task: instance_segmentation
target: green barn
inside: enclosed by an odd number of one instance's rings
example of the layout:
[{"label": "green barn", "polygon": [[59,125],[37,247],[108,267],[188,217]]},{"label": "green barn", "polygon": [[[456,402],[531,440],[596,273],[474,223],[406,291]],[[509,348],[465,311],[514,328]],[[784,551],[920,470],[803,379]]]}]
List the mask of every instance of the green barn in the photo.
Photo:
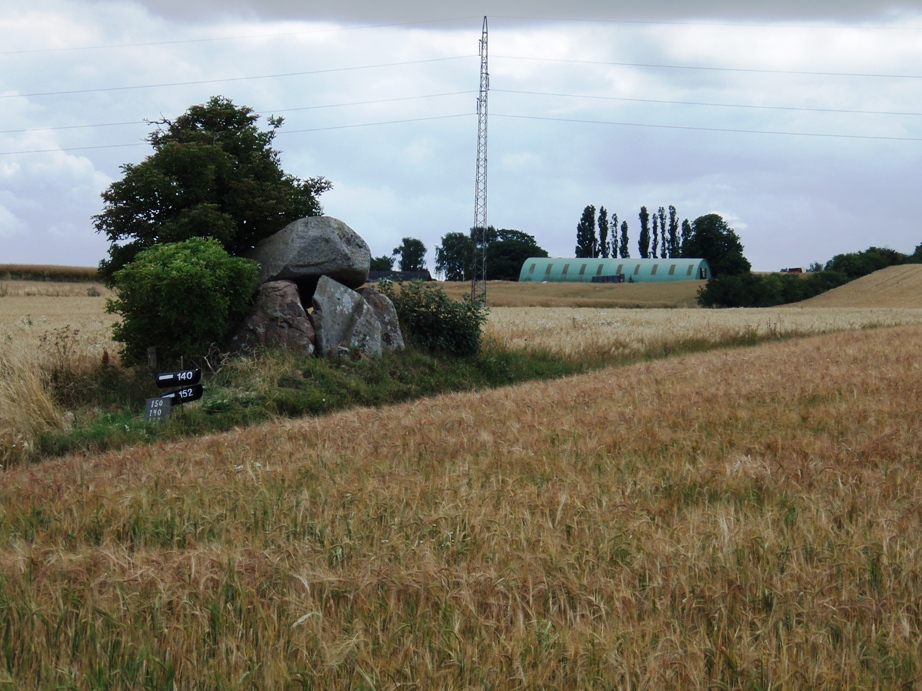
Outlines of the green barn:
[{"label": "green barn", "polygon": [[519,282],[665,282],[710,279],[712,270],[705,259],[665,258],[654,259],[610,258],[542,258],[534,257],[526,260],[520,272]]}]

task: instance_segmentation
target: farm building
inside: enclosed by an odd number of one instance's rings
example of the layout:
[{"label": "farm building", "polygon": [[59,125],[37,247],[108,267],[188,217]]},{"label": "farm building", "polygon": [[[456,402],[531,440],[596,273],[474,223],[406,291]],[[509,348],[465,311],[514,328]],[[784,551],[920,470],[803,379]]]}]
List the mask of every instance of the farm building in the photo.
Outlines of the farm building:
[{"label": "farm building", "polygon": [[519,278],[520,282],[661,282],[707,279],[711,277],[711,268],[705,259],[665,258],[654,259],[608,258],[528,258],[523,266]]}]

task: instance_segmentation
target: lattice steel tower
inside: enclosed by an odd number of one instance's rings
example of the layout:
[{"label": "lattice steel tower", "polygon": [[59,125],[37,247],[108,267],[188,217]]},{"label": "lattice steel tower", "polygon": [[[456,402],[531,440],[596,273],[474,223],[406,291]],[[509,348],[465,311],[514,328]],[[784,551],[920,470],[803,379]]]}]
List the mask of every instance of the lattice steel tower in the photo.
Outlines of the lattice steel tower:
[{"label": "lattice steel tower", "polygon": [[478,136],[475,181],[475,196],[473,237],[474,255],[472,277],[472,299],[486,304],[487,196],[487,98],[489,87],[488,56],[488,25],[486,15],[483,22],[482,35],[480,42],[481,69],[480,74],[480,89],[477,103],[478,123]]}]

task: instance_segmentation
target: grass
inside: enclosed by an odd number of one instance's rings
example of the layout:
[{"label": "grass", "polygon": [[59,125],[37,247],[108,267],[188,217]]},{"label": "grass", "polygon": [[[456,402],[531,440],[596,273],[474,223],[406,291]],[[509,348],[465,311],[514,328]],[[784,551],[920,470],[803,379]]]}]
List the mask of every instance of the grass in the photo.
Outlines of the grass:
[{"label": "grass", "polygon": [[99,281],[97,267],[81,267],[50,265],[36,265],[0,264],[0,280],[5,281],[10,280],[52,282],[88,282],[95,283]]},{"label": "grass", "polygon": [[846,332],[644,362],[568,378],[266,424],[191,440],[137,446],[87,458],[78,455],[0,473],[0,683],[13,688],[592,688],[909,688],[918,683],[922,661],[922,552],[919,548],[922,440],[922,326]]},{"label": "grass", "polygon": [[922,308],[922,266],[915,264],[889,267],[858,279],[799,304],[803,306],[822,308],[839,307],[864,308],[883,307],[905,307]]}]

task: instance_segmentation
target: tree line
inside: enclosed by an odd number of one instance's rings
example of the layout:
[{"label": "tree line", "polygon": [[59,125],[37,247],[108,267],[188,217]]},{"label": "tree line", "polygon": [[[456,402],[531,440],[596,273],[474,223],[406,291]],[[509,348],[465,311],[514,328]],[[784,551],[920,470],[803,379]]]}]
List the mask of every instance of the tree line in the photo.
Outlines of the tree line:
[{"label": "tree line", "polygon": [[922,262],[922,243],[911,256],[891,249],[871,247],[863,251],[836,255],[824,265],[814,263],[807,275],[778,273],[766,274],[741,273],[737,275],[714,276],[698,294],[698,303],[705,307],[767,307],[805,300],[861,277],[890,266]]},{"label": "tree line", "polygon": [[[637,250],[641,258],[701,258],[707,260],[714,275],[735,275],[749,271],[751,266],[743,253],[743,246],[738,235],[719,214],[709,214],[699,217],[692,222],[685,218],[680,224],[676,207],[670,204],[668,208],[661,206],[652,214],[642,205],[638,216],[640,223]],[[596,216],[595,205],[586,205],[577,226],[575,254],[576,258],[630,258],[628,221],[624,220],[620,222],[617,213],[610,214],[603,205]]]}]

